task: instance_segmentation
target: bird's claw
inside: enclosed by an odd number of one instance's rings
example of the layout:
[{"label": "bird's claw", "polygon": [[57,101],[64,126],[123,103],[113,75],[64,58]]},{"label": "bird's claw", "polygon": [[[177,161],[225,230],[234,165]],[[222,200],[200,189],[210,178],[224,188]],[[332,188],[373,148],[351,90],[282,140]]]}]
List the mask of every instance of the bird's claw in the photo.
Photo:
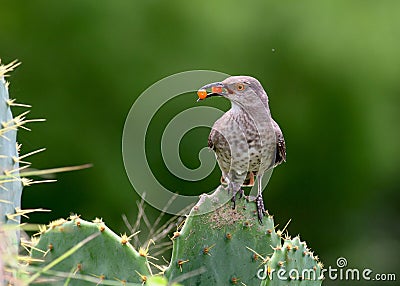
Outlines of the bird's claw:
[{"label": "bird's claw", "polygon": [[231,201],[233,204],[232,209],[235,209],[236,207],[236,196],[238,192],[239,194],[239,199],[241,199],[243,197],[244,193],[245,192],[241,189],[240,189],[236,191],[232,191],[233,195],[231,199]]},{"label": "bird's claw", "polygon": [[258,219],[260,223],[261,224],[262,224],[262,220],[265,213],[264,205],[262,196],[260,195],[259,195],[255,198],[255,202],[257,207],[257,211]]}]

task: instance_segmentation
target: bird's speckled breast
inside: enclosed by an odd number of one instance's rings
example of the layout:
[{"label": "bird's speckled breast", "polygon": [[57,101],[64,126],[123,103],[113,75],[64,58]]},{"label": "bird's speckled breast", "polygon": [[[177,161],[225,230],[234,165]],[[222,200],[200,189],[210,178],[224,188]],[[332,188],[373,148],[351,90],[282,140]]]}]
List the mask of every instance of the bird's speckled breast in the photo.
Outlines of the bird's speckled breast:
[{"label": "bird's speckled breast", "polygon": [[217,160],[223,173],[227,174],[231,168],[237,173],[253,172],[255,174],[264,172],[271,167],[275,157],[276,139],[275,134],[269,114],[262,118],[250,115],[244,111],[238,112],[232,108],[216,122],[213,127],[214,131],[214,135],[210,135],[217,158]]}]

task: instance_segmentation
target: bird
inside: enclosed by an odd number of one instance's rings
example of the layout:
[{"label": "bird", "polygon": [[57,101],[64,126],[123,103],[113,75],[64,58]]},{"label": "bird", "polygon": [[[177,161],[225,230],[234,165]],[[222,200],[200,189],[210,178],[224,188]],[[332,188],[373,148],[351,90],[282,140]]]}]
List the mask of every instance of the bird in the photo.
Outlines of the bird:
[{"label": "bird", "polygon": [[214,151],[217,162],[222,172],[221,183],[226,184],[229,191],[232,195],[233,209],[235,209],[237,193],[241,199],[244,193],[241,186],[254,186],[254,176],[257,180],[257,196],[250,199],[256,203],[258,219],[261,225],[263,217],[266,213],[262,195],[262,178],[265,172],[277,166],[286,161],[286,143],[282,132],[278,124],[273,119],[270,112],[268,96],[260,82],[252,76],[231,76],[222,81],[206,84],[197,91],[199,101],[215,96],[222,96],[230,101],[232,107],[213,124],[208,139],[208,147]]}]

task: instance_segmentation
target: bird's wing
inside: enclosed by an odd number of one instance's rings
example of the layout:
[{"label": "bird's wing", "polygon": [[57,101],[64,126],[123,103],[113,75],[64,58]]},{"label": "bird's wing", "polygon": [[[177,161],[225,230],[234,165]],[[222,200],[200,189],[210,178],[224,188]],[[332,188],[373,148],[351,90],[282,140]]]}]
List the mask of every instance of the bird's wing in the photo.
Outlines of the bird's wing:
[{"label": "bird's wing", "polygon": [[217,131],[215,129],[211,129],[211,131],[208,138],[208,146],[209,148],[214,150],[215,151],[214,141],[216,134]]},{"label": "bird's wing", "polygon": [[272,119],[273,128],[275,132],[276,140],[277,141],[275,162],[274,166],[276,166],[282,163],[282,162],[286,162],[286,149],[285,140],[282,132],[278,124],[273,120]]},{"label": "bird's wing", "polygon": [[217,154],[225,150],[229,150],[229,145],[227,141],[223,135],[219,132],[216,130],[224,130],[224,126],[225,128],[227,124],[226,121],[226,115],[224,115],[224,116],[217,120],[214,124],[209,135],[208,140],[208,147],[214,150]]},{"label": "bird's wing", "polygon": [[216,121],[212,129],[208,138],[208,147],[212,149],[215,153],[218,164],[223,174],[225,174],[229,171],[230,167],[231,159],[231,154],[229,144],[225,138],[218,130],[224,130],[224,127],[226,127],[226,119],[223,115],[223,117]]}]

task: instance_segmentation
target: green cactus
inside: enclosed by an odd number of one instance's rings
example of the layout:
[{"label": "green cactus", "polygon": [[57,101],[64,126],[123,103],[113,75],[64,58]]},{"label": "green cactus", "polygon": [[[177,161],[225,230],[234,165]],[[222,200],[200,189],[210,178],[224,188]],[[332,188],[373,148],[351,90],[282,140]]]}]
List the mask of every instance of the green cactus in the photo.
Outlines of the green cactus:
[{"label": "green cactus", "polygon": [[97,219],[93,222],[84,221],[77,216],[71,216],[69,220],[58,220],[50,224],[48,230],[43,230],[38,243],[32,248],[31,257],[35,259],[43,260],[43,264],[39,262],[36,274],[33,274],[29,282],[44,285],[64,285],[67,281],[69,285],[94,285],[101,282],[102,285],[142,285],[151,274],[147,259],[147,253],[144,249],[138,252],[129,243],[130,238],[125,235],[120,237],[111,231],[101,220]]},{"label": "green cactus", "polygon": [[275,249],[274,253],[269,260],[267,265],[264,270],[263,276],[266,278],[261,285],[265,286],[270,285],[283,285],[321,285],[321,272],[322,264],[318,262],[318,257],[313,255],[313,254],[307,247],[305,242],[301,242],[299,237],[295,237],[294,239],[287,238],[283,239],[284,243],[282,247]]},{"label": "green cactus", "polygon": [[18,154],[16,138],[18,129],[20,122],[20,117],[13,118],[10,107],[13,103],[8,94],[8,84],[4,78],[7,72],[11,71],[18,65],[15,61],[7,65],[0,65],[0,228],[2,224],[7,226],[7,236],[11,245],[12,249],[14,249],[13,253],[17,253],[19,242],[19,232],[20,216],[17,214],[20,209],[22,192],[23,186],[18,172],[19,166]]},{"label": "green cactus", "polygon": [[[181,231],[174,235],[174,244],[171,262],[165,275],[172,281],[178,281],[185,285],[232,285],[236,284],[245,285],[299,285],[299,281],[278,281],[275,276],[263,278],[265,270],[272,269],[278,270],[276,266],[282,264],[279,268],[285,267],[288,271],[294,268],[299,270],[311,269],[319,279],[321,266],[297,237],[293,240],[281,238],[281,231],[276,232],[272,216],[266,216],[262,225],[258,224],[255,205],[244,200],[238,202],[235,210],[231,209],[231,204],[227,203],[216,210],[205,214],[197,215],[195,213],[203,213],[213,209],[218,202],[229,200],[227,191],[221,187],[212,195],[203,195],[199,202],[192,210]],[[314,281],[302,281],[300,285],[321,285],[321,280]]]},{"label": "green cactus", "polygon": [[[271,286],[288,285],[322,285],[321,273],[322,265],[299,237],[291,238],[287,235],[283,236],[281,231],[276,231],[272,216],[266,216],[262,225],[258,223],[255,204],[243,199],[238,201],[234,211],[229,202],[219,207],[219,202],[230,200],[227,191],[220,187],[211,195],[202,195],[199,202],[191,211],[182,228],[174,233],[172,258],[169,266],[164,272],[164,277],[168,279],[156,278],[149,279],[152,274],[147,261],[148,251],[142,249],[137,252],[129,245],[127,236],[119,237],[110,231],[101,221],[87,222],[74,215],[68,221],[60,220],[50,224],[49,229],[43,230],[37,245],[32,248],[31,255],[33,259],[43,259],[44,263],[40,264],[36,274],[32,275],[31,280],[46,285],[61,285],[67,282],[71,285],[92,285],[100,282],[106,285],[115,285],[116,281],[127,283],[146,283],[146,285],[174,285],[178,283],[185,285],[267,285]],[[91,238],[95,233],[100,233],[99,237]]]}]

